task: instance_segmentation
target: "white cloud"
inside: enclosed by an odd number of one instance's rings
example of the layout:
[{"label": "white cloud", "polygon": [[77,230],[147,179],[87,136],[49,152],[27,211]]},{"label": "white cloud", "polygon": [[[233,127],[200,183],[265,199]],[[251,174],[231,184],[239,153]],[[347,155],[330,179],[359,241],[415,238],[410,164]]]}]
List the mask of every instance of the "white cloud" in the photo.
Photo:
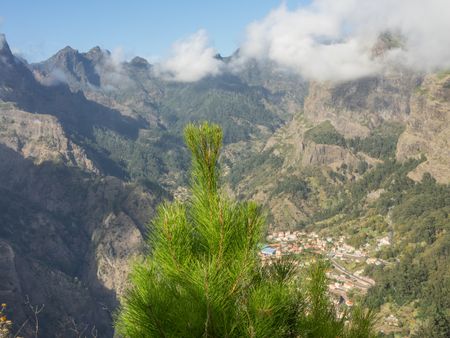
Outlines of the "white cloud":
[{"label": "white cloud", "polygon": [[44,85],[49,86],[53,86],[58,85],[62,83],[68,83],[68,80],[66,75],[63,70],[62,70],[58,68],[54,68],[49,74],[44,77],[46,78],[41,78],[39,74],[36,72],[34,72],[34,77]]},{"label": "white cloud", "polygon": [[172,47],[172,52],[170,57],[156,65],[157,72],[162,76],[170,80],[185,82],[197,81],[206,76],[213,75],[218,75],[222,70],[222,62],[214,57],[218,53],[210,46],[207,34],[204,30],[200,30],[187,38],[174,43]]},{"label": "white cloud", "polygon": [[[324,0],[315,0],[311,5],[290,10],[283,5],[269,13],[266,17],[249,25],[244,42],[241,47],[241,54],[244,59],[249,58],[274,61],[280,65],[296,71],[306,78],[321,80],[349,80],[373,74],[382,69],[387,63],[398,62],[406,66],[425,71],[433,70],[437,68],[450,66],[450,21],[448,15],[450,11],[450,1],[446,0]],[[402,48],[395,48],[385,54],[383,58],[373,58],[372,49],[379,35],[387,31],[398,33],[404,38]]]},{"label": "white cloud", "polygon": [[51,71],[46,80],[48,81],[47,85],[52,86],[62,83],[67,83],[67,79],[66,75],[61,69],[57,68],[56,68]]},{"label": "white cloud", "polygon": [[117,47],[111,52],[102,49],[103,57],[102,62],[96,65],[96,71],[101,74],[102,82],[102,87],[107,90],[115,90],[118,88],[125,88],[130,86],[132,82],[131,81],[123,67],[123,63],[126,61],[127,57],[126,53],[122,47]]},{"label": "white cloud", "polygon": [[126,58],[124,49],[121,47],[116,47],[109,55],[109,60],[111,64],[115,67],[121,67],[122,63],[126,61]]}]

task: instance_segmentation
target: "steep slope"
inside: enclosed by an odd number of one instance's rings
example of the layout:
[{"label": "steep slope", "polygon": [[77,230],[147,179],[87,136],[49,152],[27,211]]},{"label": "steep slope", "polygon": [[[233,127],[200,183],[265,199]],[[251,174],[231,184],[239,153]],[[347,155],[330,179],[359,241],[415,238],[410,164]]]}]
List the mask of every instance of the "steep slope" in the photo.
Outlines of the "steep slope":
[{"label": "steep slope", "polygon": [[0,298],[9,305],[9,317],[13,319],[17,329],[24,323],[21,334],[32,336],[36,322],[31,307],[45,305],[39,316],[40,335],[48,337],[57,336],[65,337],[76,336],[76,331],[96,332],[103,337],[113,336],[111,313],[117,305],[117,299],[126,284],[129,259],[142,252],[145,227],[160,200],[169,197],[158,185],[151,186],[151,190],[104,175],[109,173],[124,177],[119,167],[105,156],[105,149],[94,143],[96,129],[108,130],[127,139],[135,139],[145,122],[124,116],[119,112],[89,100],[81,93],[72,93],[66,85],[45,86],[37,82],[26,64],[13,56],[2,36],[0,55],[0,186],[0,272]]},{"label": "steep slope", "polygon": [[422,84],[414,93],[411,103],[411,115],[408,121],[406,129],[399,139],[399,144],[397,150],[397,158],[401,160],[411,157],[419,157],[424,154],[428,159],[416,168],[409,176],[415,180],[420,180],[425,172],[429,172],[440,183],[450,183],[450,73],[443,71],[439,73],[427,76]]},{"label": "steep slope", "polygon": [[46,161],[59,162],[64,163],[69,166],[78,167],[91,172],[99,172],[94,164],[87,156],[83,148],[82,148],[67,137],[63,128],[56,117],[43,114],[31,114],[16,108],[11,104],[4,103],[0,105],[0,142],[9,148],[19,153],[25,158],[33,159],[35,163],[39,164]]},{"label": "steep slope", "polygon": [[[144,226],[153,213],[159,197],[131,185],[127,185],[114,178],[99,178],[65,166],[47,162],[37,165],[4,146],[0,146],[1,201],[0,226],[1,247],[7,254],[1,263],[0,270],[8,272],[0,278],[0,294],[5,302],[9,303],[15,323],[19,326],[30,316],[29,308],[24,302],[29,301],[33,305],[45,304],[45,310],[39,316],[42,336],[68,336],[74,322],[80,328],[97,329],[100,336],[112,336],[111,313],[117,303],[117,296],[125,286],[128,266],[127,261],[142,250]],[[33,319],[29,319],[28,330],[33,328]]]},{"label": "steep slope", "polygon": [[[49,86],[55,85],[55,79],[66,83],[74,94],[80,91],[89,99],[115,110],[119,111],[122,115],[146,122],[137,138],[125,137],[112,128],[93,128],[93,144],[103,149],[109,160],[123,171],[127,178],[157,182],[172,191],[187,180],[181,173],[186,172],[185,160],[180,161],[176,160],[187,156],[181,137],[183,127],[187,122],[207,120],[221,124],[224,130],[226,145],[236,144],[236,148],[243,149],[248,142],[255,139],[265,140],[279,127],[291,118],[292,114],[301,107],[306,90],[305,82],[297,76],[291,76],[271,65],[258,66],[255,62],[236,73],[229,72],[213,77],[208,77],[193,83],[180,83],[166,80],[153,71],[153,66],[139,56],[128,62],[117,63],[109,52],[96,47],[84,54],[67,47],[45,61],[31,66],[35,76],[40,82]],[[237,55],[227,58],[217,57],[225,63],[231,63]]]},{"label": "steep slope", "polygon": [[279,85],[267,89],[261,79],[251,84],[243,77],[227,74],[193,83],[170,83],[154,76],[148,63],[138,57],[127,63],[114,64],[108,52],[95,48],[87,53],[80,53],[67,47],[44,63],[29,65],[15,57],[3,38],[0,65],[0,173],[1,207],[0,248],[3,254],[0,265],[4,277],[0,281],[0,297],[9,304],[10,316],[18,326],[27,321],[24,333],[32,335],[34,320],[30,306],[44,304],[44,309],[39,315],[41,335],[70,337],[76,331],[98,331],[98,336],[112,336],[111,315],[126,284],[129,260],[143,250],[142,239],[155,206],[161,199],[170,197],[161,186],[173,189],[186,182],[184,172],[188,163],[181,137],[181,130],[188,121],[207,119],[222,123],[225,129],[227,145],[242,149],[254,139],[264,140],[289,117],[288,102],[280,108],[280,102],[302,101],[304,87],[297,97],[284,100],[287,92]]},{"label": "steep slope", "polygon": [[422,81],[421,76],[405,70],[393,70],[381,76],[366,78],[338,84],[311,83],[304,110],[305,117],[316,123],[326,120],[330,120],[338,131],[348,138],[368,136],[369,130],[379,125],[384,121],[395,121],[405,123],[411,111],[410,100],[415,90]]},{"label": "steep slope", "polygon": [[376,264],[346,260],[341,262],[355,273],[372,276],[376,283],[366,296],[353,296],[380,311],[379,330],[388,334],[444,337],[448,335],[449,305],[444,294],[450,289],[447,268],[449,241],[447,233],[450,225],[448,209],[449,183],[448,165],[449,111],[448,72],[424,75],[400,72],[338,84],[311,83],[304,107],[288,124],[278,130],[263,144],[255,142],[243,161],[235,163],[232,155],[225,154],[224,163],[228,168],[227,180],[236,194],[260,201],[269,209],[270,227],[274,229],[301,228],[317,232],[321,238],[342,239],[357,250],[370,253],[378,259]]},{"label": "steep slope", "polygon": [[118,111],[89,100],[80,92],[74,93],[64,84],[59,84],[55,86],[45,86],[36,81],[28,66],[13,56],[5,40],[0,53],[0,99],[3,103],[2,110],[11,109],[11,105],[20,110],[27,112],[54,116],[57,120],[67,137],[72,143],[82,147],[96,168],[105,174],[111,174],[121,177],[125,175],[119,165],[108,158],[107,150],[99,147],[94,144],[96,130],[109,130],[125,138],[133,140],[138,137],[139,129],[146,125],[145,121],[124,116]]},{"label": "steep slope", "polygon": [[[299,111],[287,125],[279,129],[263,146],[255,147],[253,156],[231,169],[230,181],[237,183],[235,190],[248,196],[253,196],[268,206],[274,218],[272,223],[278,226],[294,226],[299,223],[304,222],[316,212],[332,201],[325,201],[335,194],[343,182],[355,180],[367,169],[387,157],[394,157],[398,138],[404,129],[404,125],[409,118],[411,98],[421,80],[420,76],[400,71],[383,76],[336,84],[314,82],[310,84],[307,96],[304,101],[304,108]],[[285,191],[289,184],[301,184],[309,194],[300,194],[301,198]],[[277,181],[272,180],[276,172]]]}]

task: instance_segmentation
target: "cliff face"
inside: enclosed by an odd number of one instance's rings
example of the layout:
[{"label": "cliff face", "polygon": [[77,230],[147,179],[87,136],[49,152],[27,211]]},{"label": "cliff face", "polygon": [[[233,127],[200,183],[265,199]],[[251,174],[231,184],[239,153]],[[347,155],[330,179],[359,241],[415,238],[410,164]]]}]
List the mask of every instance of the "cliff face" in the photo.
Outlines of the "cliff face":
[{"label": "cliff face", "polygon": [[[285,226],[299,223],[322,207],[330,207],[324,201],[333,194],[333,186],[338,187],[345,180],[356,181],[364,171],[389,157],[403,161],[409,158],[417,158],[424,154],[428,159],[408,175],[415,180],[420,180],[424,172],[430,172],[441,184],[450,182],[449,165],[449,129],[450,115],[449,73],[443,73],[425,76],[399,69],[386,72],[382,75],[339,84],[311,82],[309,86],[302,110],[293,116],[292,120],[274,133],[263,146],[253,143],[253,157],[246,155],[249,159],[247,164],[239,167],[252,167],[252,161],[258,164],[256,170],[246,169],[242,175],[231,170],[231,174],[241,177],[236,189],[238,194],[257,199],[271,210],[274,224]],[[295,183],[299,179],[305,180],[313,191],[308,198],[299,198],[282,190],[289,190],[287,182]],[[307,137],[313,130],[316,137]]]},{"label": "cliff face", "polygon": [[358,137],[363,138],[368,136],[370,130],[384,122],[399,122],[407,127],[398,140],[396,155],[397,159],[403,161],[410,157],[419,158],[422,154],[426,156],[427,160],[418,166],[409,176],[415,180],[420,180],[425,172],[429,172],[439,183],[450,183],[449,158],[449,146],[450,132],[449,127],[450,115],[450,76],[448,72],[442,72],[425,76],[404,72],[397,72],[383,77],[364,79],[347,83],[335,85],[312,83],[305,101],[304,115],[314,124],[328,119],[340,134],[348,138]]},{"label": "cliff face", "polygon": [[[95,144],[94,135],[96,129],[113,131],[122,137],[132,138],[137,136],[139,129],[145,122],[126,117],[118,111],[89,100],[81,92],[72,92],[66,84],[39,83],[26,64],[12,55],[6,41],[2,41],[0,52],[0,277],[0,300],[8,304],[9,314],[17,329],[24,323],[21,334],[32,337],[35,323],[32,307],[45,305],[39,316],[40,337],[65,337],[78,336],[76,332],[91,332],[100,337],[113,337],[112,314],[118,303],[118,299],[126,287],[130,260],[143,252],[146,225],[154,214],[156,205],[161,199],[161,189],[155,192],[107,175],[115,170],[107,160],[103,149]],[[77,81],[95,82],[88,64],[79,63],[71,51],[66,51],[70,56],[65,55],[66,66],[83,75]]]},{"label": "cliff face", "polygon": [[301,165],[305,167],[310,166],[327,166],[331,168],[337,168],[344,164],[356,166],[359,160],[357,156],[350,151],[342,147],[336,145],[316,144],[313,142],[309,142],[302,145],[301,152],[302,150],[302,158]]},{"label": "cliff face", "polygon": [[410,101],[415,89],[422,81],[421,76],[410,72],[397,70],[397,71],[386,72],[383,76],[367,78],[338,84],[320,83],[315,82],[311,83],[308,96],[305,100],[304,112],[306,117],[315,123],[330,120],[338,131],[346,137],[350,138],[358,136],[363,137],[368,135],[370,129],[379,125],[384,121],[396,121],[404,123],[408,120],[411,110]]},{"label": "cliff face", "polygon": [[397,159],[403,160],[412,157],[420,157],[422,154],[426,156],[427,160],[418,166],[409,176],[413,179],[420,180],[425,172],[429,172],[439,183],[450,183],[450,75],[447,71],[436,74],[427,76],[421,86],[415,91],[411,101],[411,112],[405,132],[400,137],[397,150]]},{"label": "cliff face", "polygon": [[60,162],[70,166],[79,167],[85,170],[98,173],[98,170],[92,161],[88,158],[84,149],[79,146],[67,137],[61,125],[55,117],[47,115],[29,113],[15,108],[7,104],[0,105],[0,142],[20,154],[25,158],[31,158],[37,165],[46,161]]},{"label": "cliff face", "polygon": [[79,327],[97,328],[100,336],[112,336],[111,313],[117,304],[118,297],[126,286],[130,259],[141,253],[144,247],[143,236],[146,223],[153,213],[159,198],[146,191],[113,178],[99,178],[78,169],[46,162],[37,165],[2,145],[0,151],[1,201],[0,229],[1,249],[5,253],[0,262],[0,270],[4,272],[0,281],[0,294],[5,302],[10,302],[14,321],[20,325],[30,314],[27,301],[34,305],[45,304],[45,310],[40,315],[42,336],[52,336],[57,333],[67,337],[75,322]]}]

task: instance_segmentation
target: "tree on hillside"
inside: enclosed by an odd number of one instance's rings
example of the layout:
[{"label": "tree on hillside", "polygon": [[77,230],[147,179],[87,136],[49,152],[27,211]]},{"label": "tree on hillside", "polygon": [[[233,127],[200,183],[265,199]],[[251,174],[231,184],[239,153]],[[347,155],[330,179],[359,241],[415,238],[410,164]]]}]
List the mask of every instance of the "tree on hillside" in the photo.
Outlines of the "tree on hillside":
[{"label": "tree on hillside", "polygon": [[260,209],[254,202],[235,202],[226,197],[219,187],[219,175],[217,163],[222,143],[222,132],[219,126],[205,122],[199,125],[189,124],[185,130],[185,140],[192,154],[191,193],[189,200],[185,203],[176,202],[163,204],[159,209],[158,214],[151,227],[148,242],[151,252],[143,261],[135,265],[131,277],[131,286],[123,301],[117,317],[116,327],[119,334],[125,337],[366,337],[372,337],[373,314],[359,310],[338,318],[327,294],[327,282],[322,264],[314,265],[306,276],[301,277],[292,261],[284,260],[272,265],[262,266],[257,254],[265,220]]}]

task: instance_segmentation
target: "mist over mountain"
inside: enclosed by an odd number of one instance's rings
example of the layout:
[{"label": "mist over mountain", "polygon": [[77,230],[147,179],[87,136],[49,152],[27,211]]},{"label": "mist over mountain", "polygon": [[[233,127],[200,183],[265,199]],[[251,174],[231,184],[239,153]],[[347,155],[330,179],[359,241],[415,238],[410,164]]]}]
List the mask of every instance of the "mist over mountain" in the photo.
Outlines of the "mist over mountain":
[{"label": "mist over mountain", "polygon": [[[384,262],[382,266],[357,265],[354,269],[364,269],[377,283],[366,299],[380,307],[383,315],[394,312],[403,325],[387,331],[407,336],[438,316],[423,313],[429,308],[448,311],[448,305],[441,301],[449,285],[444,273],[448,265],[450,154],[450,74],[446,69],[448,43],[434,50],[417,39],[426,29],[421,26],[412,28],[407,21],[397,32],[402,1],[389,14],[383,1],[375,13],[387,15],[389,25],[377,26],[372,21],[351,23],[354,29],[348,36],[344,28],[357,3],[349,0],[343,9],[327,1],[318,1],[306,9],[292,11],[283,6],[249,27],[246,43],[230,57],[222,57],[210,46],[204,31],[176,43],[170,58],[154,65],[139,56],[125,62],[119,53],[95,47],[84,53],[67,46],[43,62],[30,64],[13,55],[4,36],[0,36],[0,204],[0,300],[10,304],[12,318],[19,326],[31,316],[27,302],[46,305],[40,316],[41,334],[46,337],[71,337],[75,330],[97,331],[99,337],[113,337],[112,316],[127,284],[128,262],[146,250],[143,239],[151,228],[146,227],[161,200],[185,197],[189,160],[181,134],[187,122],[208,120],[220,124],[224,131],[224,152],[220,162],[227,190],[236,197],[252,198],[267,207],[269,230],[305,229],[336,238],[342,236],[357,249],[373,245],[389,234],[391,245],[373,253]],[[300,21],[315,25],[322,22],[320,34],[295,23]],[[446,25],[437,5],[435,25],[440,29]],[[417,52],[420,46],[434,55],[433,59]],[[32,335],[33,323],[30,319],[23,334]],[[275,37],[280,34],[286,37],[281,46]],[[411,17],[420,5],[413,1]],[[420,57],[427,61],[417,68]],[[367,18],[369,7],[359,18]],[[373,39],[364,40],[369,30]],[[394,274],[402,268],[403,276]]]}]

